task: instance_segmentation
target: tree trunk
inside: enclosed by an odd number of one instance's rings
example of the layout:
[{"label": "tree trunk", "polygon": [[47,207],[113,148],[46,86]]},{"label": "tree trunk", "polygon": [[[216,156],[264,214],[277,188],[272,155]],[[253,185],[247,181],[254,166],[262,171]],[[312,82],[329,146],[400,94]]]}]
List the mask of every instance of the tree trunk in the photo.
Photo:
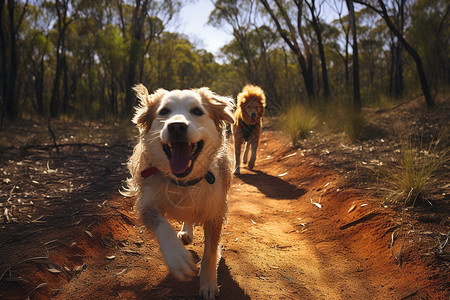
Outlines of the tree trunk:
[{"label": "tree trunk", "polygon": [[8,72],[7,84],[8,86],[6,98],[6,111],[8,119],[13,120],[17,119],[18,112],[18,108],[17,103],[15,98],[16,86],[16,81],[18,65],[17,48],[15,27],[14,20],[15,9],[15,5],[14,1],[10,0],[8,2],[9,27],[10,31],[10,64]]},{"label": "tree trunk", "polygon": [[403,94],[403,73],[402,52],[402,45],[398,42],[395,49],[396,53],[395,58],[396,58],[395,67],[395,96],[397,98],[401,98]]},{"label": "tree trunk", "polygon": [[349,13],[349,21],[352,32],[353,42],[353,107],[355,113],[360,113],[361,111],[360,83],[359,80],[359,66],[358,51],[358,47],[356,29],[356,23],[353,2],[353,0],[346,0],[347,5]]},{"label": "tree trunk", "polygon": [[123,112],[123,116],[129,116],[132,112],[133,107],[135,103],[135,98],[134,94],[132,90],[133,85],[137,83],[136,80],[137,65],[142,59],[143,54],[140,50],[143,37],[142,36],[143,28],[148,6],[148,0],[144,0],[141,6],[140,0],[136,0],[135,7],[133,11],[133,16],[130,35],[131,37],[130,43],[129,60],[128,68],[125,83],[126,81],[126,91],[125,106]]},{"label": "tree trunk", "polygon": [[[6,101],[8,93],[8,74],[7,70],[6,57],[7,47],[5,39],[4,27],[3,24],[0,24],[0,42],[1,52],[0,50],[1,55],[0,76],[1,85],[2,89],[2,103],[1,124],[0,129],[3,130],[3,122],[6,110]],[[0,16],[3,20],[4,16],[3,11],[5,0],[0,0]]]},{"label": "tree trunk", "polygon": [[[63,105],[62,106],[62,110],[63,114],[67,114],[68,110],[68,103],[70,98],[69,85],[69,79],[68,72],[67,59],[65,53],[62,59],[63,84],[63,88],[64,94],[62,101]],[[76,84],[75,80],[71,83]]]},{"label": "tree trunk", "polygon": [[45,72],[44,59],[44,55],[40,58],[39,67],[36,73],[35,83],[36,101],[37,112],[39,116],[43,116],[44,114],[44,105],[43,101],[44,97],[44,80]]},{"label": "tree trunk", "polygon": [[58,27],[58,37],[56,47],[56,58],[55,75],[51,94],[50,105],[50,117],[54,118],[58,117],[60,108],[60,82],[61,76],[63,69],[63,61],[65,53],[65,34],[68,26],[70,22],[66,22],[68,9],[68,2],[63,1],[62,11],[59,10],[62,9],[58,6],[61,2],[57,1],[56,6],[57,15],[58,19],[57,21]]},{"label": "tree trunk", "polygon": [[55,118],[58,117],[59,113],[60,91],[59,90],[61,73],[62,69],[61,64],[61,56],[60,51],[61,51],[59,43],[60,43],[58,39],[58,42],[56,50],[56,58],[55,75],[51,94],[50,105],[50,114],[51,118]]},{"label": "tree trunk", "polygon": [[314,30],[315,33],[317,37],[319,55],[321,63],[322,73],[322,78],[324,90],[324,97],[327,101],[330,95],[330,90],[328,78],[326,61],[324,48],[322,38],[322,33],[321,31],[319,22],[315,13],[315,0],[312,0],[310,5],[308,2],[306,2],[310,10],[312,18],[312,23]]}]

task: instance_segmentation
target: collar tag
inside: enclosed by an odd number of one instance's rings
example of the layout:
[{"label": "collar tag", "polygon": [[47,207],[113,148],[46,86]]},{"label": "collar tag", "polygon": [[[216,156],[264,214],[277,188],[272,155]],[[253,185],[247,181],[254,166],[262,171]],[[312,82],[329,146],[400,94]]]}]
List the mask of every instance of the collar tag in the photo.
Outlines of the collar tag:
[{"label": "collar tag", "polygon": [[208,171],[205,176],[206,181],[210,184],[211,184],[211,185],[215,183],[215,178],[214,174],[210,171]]}]

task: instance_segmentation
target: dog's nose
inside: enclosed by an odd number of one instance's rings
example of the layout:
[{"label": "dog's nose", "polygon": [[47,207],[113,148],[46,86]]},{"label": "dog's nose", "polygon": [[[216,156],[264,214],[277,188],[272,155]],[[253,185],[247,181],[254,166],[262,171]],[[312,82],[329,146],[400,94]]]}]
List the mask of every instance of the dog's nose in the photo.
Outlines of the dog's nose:
[{"label": "dog's nose", "polygon": [[251,113],[251,118],[254,118],[252,119],[256,118],[256,113],[254,112]]},{"label": "dog's nose", "polygon": [[169,134],[174,138],[180,138],[185,136],[187,132],[187,128],[188,128],[187,124],[179,122],[176,122],[169,124],[168,127]]}]

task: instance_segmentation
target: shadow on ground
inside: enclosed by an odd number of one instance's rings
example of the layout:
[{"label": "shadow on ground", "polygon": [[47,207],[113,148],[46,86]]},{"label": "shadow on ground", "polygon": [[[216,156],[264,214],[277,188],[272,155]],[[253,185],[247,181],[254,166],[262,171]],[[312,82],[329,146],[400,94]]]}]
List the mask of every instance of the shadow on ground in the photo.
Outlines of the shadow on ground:
[{"label": "shadow on ground", "polygon": [[[139,299],[203,299],[198,295],[199,287],[199,276],[195,277],[193,280],[184,282],[178,281],[169,274],[166,278],[165,278],[157,285],[148,290],[146,284],[142,284],[130,286],[118,286],[114,288],[114,294],[120,294],[126,291],[133,291]],[[218,264],[218,282],[220,289],[219,296],[215,299],[227,299],[240,300],[251,299],[232,277],[230,270],[223,257]],[[195,253],[192,254],[198,258]]]},{"label": "shadow on ground", "polygon": [[273,176],[257,170],[252,170],[253,174],[245,174],[235,175],[244,182],[250,185],[254,186],[261,192],[268,197],[276,199],[296,199],[300,197],[306,193],[306,190],[298,187],[287,182],[283,180],[279,177]]}]

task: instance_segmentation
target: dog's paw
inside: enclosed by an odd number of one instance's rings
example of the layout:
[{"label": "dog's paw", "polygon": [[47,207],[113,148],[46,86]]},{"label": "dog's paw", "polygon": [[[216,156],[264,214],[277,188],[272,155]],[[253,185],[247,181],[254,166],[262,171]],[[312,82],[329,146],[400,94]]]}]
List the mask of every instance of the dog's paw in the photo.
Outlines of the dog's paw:
[{"label": "dog's paw", "polygon": [[234,171],[233,173],[236,175],[239,175],[240,173],[240,167],[237,167]]},{"label": "dog's paw", "polygon": [[247,164],[247,156],[248,155],[244,154],[243,159],[243,163],[246,164]]},{"label": "dog's paw", "polygon": [[185,281],[189,280],[197,275],[197,269],[194,263],[191,254],[180,244],[178,245],[173,245],[171,248],[161,249],[164,257],[168,266],[174,277],[181,281]]},{"label": "dog's paw", "polygon": [[200,289],[199,293],[202,298],[208,300],[215,299],[219,292],[219,289],[216,283],[206,283],[201,286]]},{"label": "dog's paw", "polygon": [[248,167],[251,171],[254,167],[255,165],[255,162],[254,161],[250,161],[248,165]]},{"label": "dog's paw", "polygon": [[179,232],[178,232],[177,236],[183,243],[185,245],[191,244],[193,241],[193,236],[190,236],[188,232],[186,231],[181,231]]}]

